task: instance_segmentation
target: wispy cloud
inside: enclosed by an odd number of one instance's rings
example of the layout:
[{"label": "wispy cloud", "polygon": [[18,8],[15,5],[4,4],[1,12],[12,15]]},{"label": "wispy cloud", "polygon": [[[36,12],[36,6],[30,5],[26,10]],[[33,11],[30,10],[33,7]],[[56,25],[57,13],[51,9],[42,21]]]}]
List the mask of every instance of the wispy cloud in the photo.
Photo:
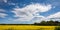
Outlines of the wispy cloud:
[{"label": "wispy cloud", "polygon": [[7,3],[7,0],[2,0],[6,3]]},{"label": "wispy cloud", "polygon": [[[35,3],[37,4],[31,4],[26,6],[22,8],[17,7],[12,9],[14,10],[12,12],[16,15],[13,17],[18,17],[18,18],[14,20],[19,21],[29,21],[35,19],[36,16],[36,21],[39,21],[45,17],[40,15],[39,16],[39,12],[45,12],[49,11],[52,7],[52,5],[48,4],[47,5],[43,4]],[[41,19],[40,20],[40,18],[41,18]]]},{"label": "wispy cloud", "polygon": [[16,3],[8,2],[9,5],[16,5]]},{"label": "wispy cloud", "polygon": [[59,21],[60,19],[60,12],[56,12],[58,13],[52,14],[51,15],[46,18],[50,20]]},{"label": "wispy cloud", "polygon": [[1,12],[7,12],[5,10],[1,9],[0,10],[0,18],[4,18],[8,15],[4,13]]},{"label": "wispy cloud", "polygon": [[7,12],[5,10],[1,9],[0,8],[0,12]]},{"label": "wispy cloud", "polygon": [[47,17],[50,18],[60,18],[60,12],[58,12],[49,16]]},{"label": "wispy cloud", "polygon": [[8,15],[7,14],[3,13],[0,13],[0,18],[4,18]]}]

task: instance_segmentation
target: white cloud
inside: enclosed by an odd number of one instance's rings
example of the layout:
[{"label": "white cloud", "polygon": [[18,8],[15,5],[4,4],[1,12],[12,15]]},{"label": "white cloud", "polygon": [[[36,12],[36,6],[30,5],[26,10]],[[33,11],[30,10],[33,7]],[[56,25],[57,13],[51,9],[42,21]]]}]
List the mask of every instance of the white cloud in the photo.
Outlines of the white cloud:
[{"label": "white cloud", "polygon": [[60,12],[58,12],[56,13],[51,15],[47,17],[47,19],[55,21],[59,21],[60,19]]},{"label": "white cloud", "polygon": [[0,8],[0,12],[5,12],[5,10],[1,9]]},{"label": "white cloud", "polygon": [[7,14],[3,13],[0,13],[0,18],[4,18],[8,15]]},{"label": "white cloud", "polygon": [[43,20],[47,21],[46,20],[46,18],[45,17],[40,15],[41,16],[39,16],[32,18],[33,23],[37,22],[38,23],[39,23]]},{"label": "white cloud", "polygon": [[7,0],[0,0],[0,2],[8,3],[7,2]]},{"label": "white cloud", "polygon": [[46,18],[60,18],[60,12],[58,12],[56,13],[51,15]]},{"label": "white cloud", "polygon": [[7,3],[7,0],[2,0],[6,3]]},{"label": "white cloud", "polygon": [[8,2],[9,5],[16,5],[16,3]]},{"label": "white cloud", "polygon": [[8,15],[6,14],[1,12],[5,12],[5,10],[4,9],[0,9],[0,18],[6,18],[4,17]]},{"label": "white cloud", "polygon": [[[14,20],[19,21],[29,21],[36,17],[39,19],[36,20],[40,20],[39,17],[40,19],[41,15],[39,15],[39,12],[45,12],[49,11],[52,7],[50,4],[46,5],[35,3],[37,4],[31,4],[26,6],[22,8],[17,7],[12,10],[14,11],[12,11],[15,15],[15,17],[20,17]],[[44,17],[42,17],[42,18],[43,18]]]}]

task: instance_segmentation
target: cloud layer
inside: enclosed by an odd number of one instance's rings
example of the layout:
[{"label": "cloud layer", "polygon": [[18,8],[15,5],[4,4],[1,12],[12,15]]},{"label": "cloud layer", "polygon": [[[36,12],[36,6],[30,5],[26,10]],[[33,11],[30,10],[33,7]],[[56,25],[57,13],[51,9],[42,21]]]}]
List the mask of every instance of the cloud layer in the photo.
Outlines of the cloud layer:
[{"label": "cloud layer", "polygon": [[30,4],[22,8],[19,8],[17,5],[15,9],[14,7],[12,12],[16,15],[13,17],[18,17],[18,18],[14,20],[19,21],[29,21],[35,19],[36,21],[40,21],[42,19],[46,17],[40,15],[39,13],[41,12],[45,12],[49,11],[52,7],[50,4],[44,5],[46,4],[41,4],[38,3],[34,4]]}]

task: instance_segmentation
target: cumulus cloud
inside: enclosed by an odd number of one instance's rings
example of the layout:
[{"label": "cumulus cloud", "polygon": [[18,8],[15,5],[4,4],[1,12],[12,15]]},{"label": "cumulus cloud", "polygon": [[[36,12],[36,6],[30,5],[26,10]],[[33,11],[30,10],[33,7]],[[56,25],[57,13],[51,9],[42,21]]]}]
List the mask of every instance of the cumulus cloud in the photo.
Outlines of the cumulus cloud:
[{"label": "cumulus cloud", "polygon": [[39,21],[41,17],[43,20],[44,17],[40,15],[39,16],[39,12],[47,12],[48,11],[53,7],[49,4],[45,5],[36,3],[37,4],[30,4],[22,8],[17,7],[12,9],[14,10],[12,12],[16,15],[13,17],[18,17],[18,18],[14,20],[19,21],[17,20],[22,21],[28,21],[32,20],[36,18],[37,21]]},{"label": "cumulus cloud", "polygon": [[58,21],[60,20],[60,12],[58,12],[56,13],[51,15],[47,17],[47,18],[51,20]]},{"label": "cumulus cloud", "polygon": [[51,15],[46,18],[60,18],[60,12],[58,12],[56,13]]}]

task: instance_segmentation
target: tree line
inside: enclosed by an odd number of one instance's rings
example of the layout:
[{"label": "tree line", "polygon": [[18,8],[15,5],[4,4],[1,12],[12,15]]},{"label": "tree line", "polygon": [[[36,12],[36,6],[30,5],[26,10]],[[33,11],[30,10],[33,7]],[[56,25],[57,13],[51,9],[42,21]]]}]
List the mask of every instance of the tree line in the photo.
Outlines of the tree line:
[{"label": "tree line", "polygon": [[60,22],[59,21],[55,21],[49,20],[51,21],[42,21],[39,23],[34,23],[34,25],[39,25],[50,26],[60,26]]},{"label": "tree line", "polygon": [[36,22],[32,24],[3,24],[5,23],[0,24],[1,25],[34,25],[45,26],[60,26],[60,22],[59,21],[55,21],[49,20],[51,21],[41,21],[40,23],[36,23]]}]

